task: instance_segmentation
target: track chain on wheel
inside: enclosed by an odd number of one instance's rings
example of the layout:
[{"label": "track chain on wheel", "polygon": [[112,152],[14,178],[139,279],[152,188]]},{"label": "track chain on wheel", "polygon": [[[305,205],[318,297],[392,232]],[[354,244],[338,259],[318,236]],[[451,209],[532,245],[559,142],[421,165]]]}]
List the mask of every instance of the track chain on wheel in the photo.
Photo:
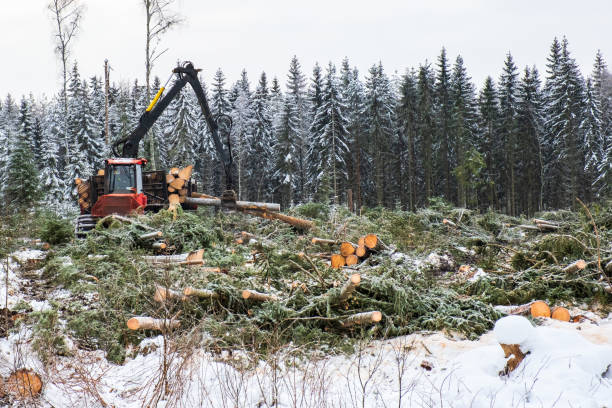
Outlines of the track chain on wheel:
[{"label": "track chain on wheel", "polygon": [[78,238],[84,238],[89,230],[94,229],[98,221],[102,217],[94,216],[89,214],[80,215],[76,220],[75,227],[75,236]]}]

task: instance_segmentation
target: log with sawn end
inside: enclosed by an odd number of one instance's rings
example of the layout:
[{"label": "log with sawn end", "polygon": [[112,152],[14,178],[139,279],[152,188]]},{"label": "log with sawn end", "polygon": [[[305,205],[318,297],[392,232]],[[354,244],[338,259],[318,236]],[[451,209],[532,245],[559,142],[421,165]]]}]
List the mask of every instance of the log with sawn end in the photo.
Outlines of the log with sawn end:
[{"label": "log with sawn end", "polygon": [[314,244],[322,246],[331,246],[339,244],[340,242],[336,240],[328,239],[314,237],[311,239],[311,243]]},{"label": "log with sawn end", "polygon": [[153,299],[157,302],[163,303],[167,300],[172,299],[179,299],[183,300],[183,294],[177,291],[155,284],[155,290]]},{"label": "log with sawn end", "polygon": [[563,272],[568,273],[568,274],[575,273],[586,268],[587,264],[584,260],[581,259],[574,262],[563,268]]},{"label": "log with sawn end", "polygon": [[186,287],[183,292],[184,296],[189,296],[202,298],[215,299],[219,298],[219,294],[216,292],[212,290],[206,289],[202,289],[190,287]]},{"label": "log with sawn end", "polygon": [[360,284],[361,280],[361,276],[358,274],[352,274],[342,287],[340,291],[337,302],[342,303],[346,302],[355,289]]},{"label": "log with sawn end", "polygon": [[234,203],[227,203],[218,198],[205,198],[187,197],[185,201],[187,204],[194,205],[214,206],[240,210],[271,211],[280,211],[280,204],[274,203],[266,203],[243,201],[237,201]]},{"label": "log with sawn end", "polygon": [[152,330],[163,331],[169,329],[174,329],[180,327],[180,321],[173,319],[156,319],[151,317],[145,316],[137,316],[130,318],[127,322],[127,327],[131,330]]},{"label": "log with sawn end", "polygon": [[255,291],[256,290],[250,290],[244,289],[241,294],[243,299],[247,300],[248,299],[261,302],[274,301],[278,300],[278,297],[274,295],[271,295]]},{"label": "log with sawn end", "polygon": [[364,312],[355,314],[348,317],[341,322],[342,326],[346,328],[356,325],[360,325],[376,323],[382,320],[382,313],[379,311],[371,311],[369,312]]}]

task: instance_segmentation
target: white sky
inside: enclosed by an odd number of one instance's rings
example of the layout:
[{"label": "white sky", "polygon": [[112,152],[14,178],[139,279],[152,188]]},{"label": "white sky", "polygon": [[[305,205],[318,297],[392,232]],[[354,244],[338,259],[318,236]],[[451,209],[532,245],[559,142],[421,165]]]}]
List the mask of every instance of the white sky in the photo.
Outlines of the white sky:
[{"label": "white sky", "polygon": [[[364,74],[371,65],[381,60],[387,72],[404,72],[406,67],[416,67],[427,59],[435,63],[441,47],[445,46],[452,61],[460,53],[476,85],[480,87],[487,75],[499,76],[506,53],[511,51],[519,68],[535,63],[544,75],[546,59],[553,37],[567,35],[573,55],[585,73],[590,73],[596,50],[601,49],[607,61],[612,65],[612,0],[393,0],[303,0],[177,0],[175,8],[185,19],[184,24],[166,36],[162,44],[168,51],[157,63],[153,73],[166,79],[177,60],[192,60],[197,67],[204,69],[204,80],[209,83],[216,68],[221,67],[230,81],[236,80],[243,68],[247,69],[253,86],[264,69],[269,77],[278,76],[284,88],[287,68],[292,55],[297,55],[308,78],[316,60],[324,67],[330,59],[338,65],[344,56]],[[61,67],[53,53],[52,22],[46,6],[49,0],[0,0],[0,96],[9,92],[18,99],[24,93],[51,94],[59,89]],[[144,82],[144,14],[141,9],[141,0],[82,0],[86,7],[79,38],[74,42],[73,57],[78,60],[82,76],[102,75],[104,58],[108,58],[112,67],[111,80],[116,82],[134,79]]]}]

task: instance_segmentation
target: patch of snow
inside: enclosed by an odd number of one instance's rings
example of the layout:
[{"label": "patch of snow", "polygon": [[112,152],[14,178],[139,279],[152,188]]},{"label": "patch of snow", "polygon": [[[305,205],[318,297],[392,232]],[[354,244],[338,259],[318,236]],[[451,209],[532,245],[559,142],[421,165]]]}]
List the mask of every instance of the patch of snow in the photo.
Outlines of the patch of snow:
[{"label": "patch of snow", "polygon": [[480,279],[480,278],[487,277],[488,275],[482,268],[478,268],[472,277],[467,280],[472,281],[476,281]]},{"label": "patch of snow", "polygon": [[498,320],[495,325],[493,330],[497,341],[501,344],[506,344],[510,345],[515,344],[521,345],[532,335],[534,328],[527,318],[520,316],[507,316]]}]

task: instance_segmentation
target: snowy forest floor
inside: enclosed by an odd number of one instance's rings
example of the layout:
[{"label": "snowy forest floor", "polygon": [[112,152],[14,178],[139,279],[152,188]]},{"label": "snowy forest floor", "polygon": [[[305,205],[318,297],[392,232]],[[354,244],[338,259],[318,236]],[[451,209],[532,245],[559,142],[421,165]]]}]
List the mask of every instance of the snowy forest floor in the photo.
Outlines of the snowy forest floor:
[{"label": "snowy forest floor", "polygon": [[[598,259],[604,268],[612,255],[612,207],[592,206],[593,219],[583,210],[536,214],[560,227],[547,233],[523,228],[532,220],[458,209],[439,203],[415,213],[374,209],[357,216],[339,208],[309,203],[290,212],[316,221],[314,230],[304,236],[283,224],[242,215],[207,212],[142,216],[137,221],[160,230],[172,251],[179,253],[204,248],[205,265],[219,267],[222,272],[210,272],[199,266],[152,266],[144,258],[154,252],[139,238],[138,226],[119,224],[96,231],[83,240],[68,239],[69,222],[46,213],[4,218],[0,234],[5,241],[0,272],[0,301],[17,319],[2,320],[0,335],[0,378],[24,366],[42,375],[43,394],[31,400],[0,392],[0,406],[102,407],[390,407],[394,406],[515,407],[612,407],[612,295],[606,291],[609,281],[601,277]],[[576,322],[562,322],[545,318],[532,318],[538,340],[518,369],[508,375],[500,375],[507,361],[491,329],[496,321],[519,305],[539,299],[568,308]],[[314,236],[356,242],[361,235],[375,232],[387,246],[351,269],[331,270],[309,239]],[[162,304],[153,300],[156,283],[175,290],[190,286],[212,290],[220,296],[215,300],[170,300]],[[135,314],[180,319],[180,329],[166,332],[131,332],[124,323]],[[353,313],[379,309],[384,317],[378,324],[346,329],[337,323]],[[340,287],[351,273],[359,273],[363,280],[346,303],[335,303]],[[240,298],[242,288],[276,295],[277,301],[257,303]],[[259,237],[248,245],[235,243],[236,232],[247,231]],[[563,273],[564,266],[583,258],[588,267],[575,273]],[[55,242],[48,251],[40,250],[34,236]]]}]

